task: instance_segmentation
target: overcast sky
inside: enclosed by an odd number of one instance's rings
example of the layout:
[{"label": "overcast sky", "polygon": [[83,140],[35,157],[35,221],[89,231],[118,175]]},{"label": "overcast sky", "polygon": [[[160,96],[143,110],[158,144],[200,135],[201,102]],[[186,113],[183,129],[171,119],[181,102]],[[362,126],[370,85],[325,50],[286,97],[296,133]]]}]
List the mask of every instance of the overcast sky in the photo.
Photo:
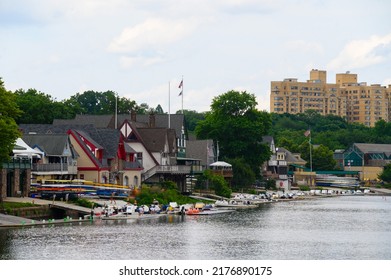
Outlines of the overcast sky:
[{"label": "overcast sky", "polygon": [[0,76],[9,90],[34,88],[51,96],[59,101],[86,90],[104,91],[113,90],[123,97],[135,100],[137,104],[146,103],[154,109],[159,103],[167,113],[170,99],[170,113],[181,109],[180,91],[178,87],[183,75],[183,108],[200,112],[209,110],[213,98],[230,90],[246,91],[256,95],[260,110],[269,110],[270,82],[296,77],[301,81],[307,81],[311,69],[327,70],[328,83],[335,83],[335,74],[348,71],[358,74],[358,81],[386,85],[391,84],[391,1],[387,0],[295,0],[289,1],[269,0],[107,0],[0,0]]}]

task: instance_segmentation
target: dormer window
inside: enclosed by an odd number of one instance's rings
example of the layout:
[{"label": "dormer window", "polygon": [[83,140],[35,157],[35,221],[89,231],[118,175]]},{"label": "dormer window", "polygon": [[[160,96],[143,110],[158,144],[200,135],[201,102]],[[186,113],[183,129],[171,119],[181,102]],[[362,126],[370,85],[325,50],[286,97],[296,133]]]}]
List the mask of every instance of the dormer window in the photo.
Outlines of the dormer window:
[{"label": "dormer window", "polygon": [[285,160],[285,153],[277,153],[277,160]]}]

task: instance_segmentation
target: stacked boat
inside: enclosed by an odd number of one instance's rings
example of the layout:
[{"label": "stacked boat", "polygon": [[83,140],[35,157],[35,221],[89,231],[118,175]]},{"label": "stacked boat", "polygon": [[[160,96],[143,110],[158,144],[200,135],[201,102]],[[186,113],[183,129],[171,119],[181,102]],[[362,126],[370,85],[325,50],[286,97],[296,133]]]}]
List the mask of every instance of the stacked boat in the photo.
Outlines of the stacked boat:
[{"label": "stacked boat", "polygon": [[81,180],[75,179],[77,180],[47,180],[39,184],[33,184],[30,192],[32,197],[40,197],[46,199],[68,199],[84,197],[93,198],[93,197],[100,198],[125,198],[129,196],[132,190],[129,187],[120,185],[112,184],[106,184],[96,183],[91,181]]}]

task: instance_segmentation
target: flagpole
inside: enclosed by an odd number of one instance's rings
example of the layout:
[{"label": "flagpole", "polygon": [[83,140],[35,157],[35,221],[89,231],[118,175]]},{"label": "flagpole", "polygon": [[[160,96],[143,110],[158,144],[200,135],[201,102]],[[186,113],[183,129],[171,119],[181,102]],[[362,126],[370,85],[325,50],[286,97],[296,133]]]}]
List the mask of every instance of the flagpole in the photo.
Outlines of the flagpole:
[{"label": "flagpole", "polygon": [[183,98],[184,92],[183,94],[184,89],[183,80],[183,74],[182,76],[182,90],[181,101],[182,105],[181,103],[182,107],[181,105],[182,109],[182,115],[183,113]]},{"label": "flagpole", "polygon": [[178,87],[179,88],[181,89],[181,93],[180,91],[179,96],[181,96],[182,100],[181,98],[181,106],[182,104],[181,109],[183,115],[183,76],[182,74],[182,79]]},{"label": "flagpole", "polygon": [[168,98],[169,96],[168,103],[168,127],[170,130],[170,82],[169,80],[168,87],[168,96],[169,94]]},{"label": "flagpole", "polygon": [[310,169],[312,173],[312,138],[311,127],[308,129],[310,133],[309,136],[311,137],[308,139],[310,146]]},{"label": "flagpole", "polygon": [[117,129],[118,117],[117,113],[118,109],[118,95],[119,94],[115,93],[115,129]]},{"label": "flagpole", "polygon": [[309,137],[308,140],[310,152],[310,170],[312,173],[312,150],[311,135],[312,137],[311,133],[311,129],[309,128],[304,132],[304,135],[305,137]]},{"label": "flagpole", "polygon": [[311,136],[311,132],[310,135],[309,140],[309,144],[310,148],[309,146],[310,150],[310,170],[312,173],[312,149]]}]

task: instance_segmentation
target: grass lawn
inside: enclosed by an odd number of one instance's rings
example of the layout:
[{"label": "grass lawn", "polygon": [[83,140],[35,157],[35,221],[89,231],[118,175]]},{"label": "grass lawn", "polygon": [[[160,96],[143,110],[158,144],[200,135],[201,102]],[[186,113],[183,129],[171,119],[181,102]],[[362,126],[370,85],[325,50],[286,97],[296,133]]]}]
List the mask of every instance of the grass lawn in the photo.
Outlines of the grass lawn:
[{"label": "grass lawn", "polygon": [[3,212],[4,209],[7,213],[10,213],[12,209],[22,208],[29,207],[36,207],[37,205],[31,203],[13,202],[4,202],[0,203],[0,212]]}]

